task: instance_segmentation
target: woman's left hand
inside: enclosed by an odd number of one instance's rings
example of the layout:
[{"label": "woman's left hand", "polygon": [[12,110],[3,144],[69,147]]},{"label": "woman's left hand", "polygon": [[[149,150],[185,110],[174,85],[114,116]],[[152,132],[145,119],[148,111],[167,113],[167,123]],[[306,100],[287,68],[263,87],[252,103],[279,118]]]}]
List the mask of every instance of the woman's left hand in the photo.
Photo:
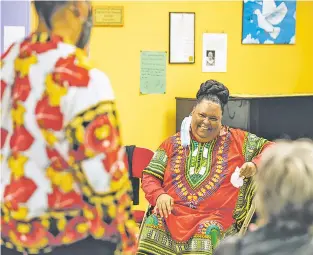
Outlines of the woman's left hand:
[{"label": "woman's left hand", "polygon": [[256,165],[254,163],[250,162],[245,162],[240,169],[240,177],[242,177],[247,178],[255,175],[257,171]]}]

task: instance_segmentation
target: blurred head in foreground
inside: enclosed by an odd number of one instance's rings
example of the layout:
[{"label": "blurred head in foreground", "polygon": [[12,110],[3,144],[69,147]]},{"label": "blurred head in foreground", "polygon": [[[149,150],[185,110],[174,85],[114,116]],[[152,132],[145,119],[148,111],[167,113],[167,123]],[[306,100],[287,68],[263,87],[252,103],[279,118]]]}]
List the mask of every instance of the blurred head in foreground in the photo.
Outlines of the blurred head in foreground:
[{"label": "blurred head in foreground", "polygon": [[313,223],[313,142],[310,140],[286,141],[280,140],[273,147],[268,149],[265,153],[256,177],[257,189],[257,210],[261,221],[265,223],[275,221],[278,219],[291,218],[308,226]]}]

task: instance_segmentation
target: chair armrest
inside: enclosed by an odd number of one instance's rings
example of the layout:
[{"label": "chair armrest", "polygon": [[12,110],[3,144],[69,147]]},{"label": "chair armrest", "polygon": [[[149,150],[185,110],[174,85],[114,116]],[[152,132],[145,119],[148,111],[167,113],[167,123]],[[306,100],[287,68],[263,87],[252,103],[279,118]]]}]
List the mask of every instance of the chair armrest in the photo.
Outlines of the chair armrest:
[{"label": "chair armrest", "polygon": [[252,218],[255,212],[256,208],[256,205],[255,198],[252,202],[251,206],[246,216],[241,228],[239,232],[239,236],[241,237],[244,236],[248,228]]}]

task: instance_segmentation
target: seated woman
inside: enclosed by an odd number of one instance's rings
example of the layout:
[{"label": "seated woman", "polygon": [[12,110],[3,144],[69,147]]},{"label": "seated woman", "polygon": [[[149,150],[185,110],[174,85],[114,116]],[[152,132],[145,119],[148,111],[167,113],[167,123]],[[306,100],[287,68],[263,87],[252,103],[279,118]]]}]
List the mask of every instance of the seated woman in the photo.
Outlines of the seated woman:
[{"label": "seated woman", "polygon": [[149,203],[157,209],[145,220],[139,242],[138,254],[168,255],[175,254],[206,254],[211,255],[217,243],[232,226],[234,222],[233,215],[240,192],[239,186],[231,184],[231,177],[237,167],[240,171],[240,176],[248,179],[256,173],[259,159],[263,150],[271,144],[265,139],[241,130],[223,126],[221,122],[224,105],[228,103],[229,92],[227,88],[219,82],[214,80],[209,80],[202,84],[197,94],[197,103],[192,112],[190,128],[187,129],[187,133],[182,136],[187,137],[188,145],[183,147],[181,133],[178,133],[164,141],[155,153],[153,158],[143,174],[142,187]]},{"label": "seated woman", "polygon": [[254,232],[248,234],[242,239],[235,237],[231,237],[222,242],[217,249],[215,255],[233,255],[237,254],[254,255],[284,254],[285,255],[313,255],[313,181],[313,145],[312,141],[299,141],[290,142],[282,141],[277,142],[274,147],[267,151],[262,159],[260,166],[260,170],[256,177],[256,184],[259,186],[256,194],[257,209],[259,220],[266,224]]}]

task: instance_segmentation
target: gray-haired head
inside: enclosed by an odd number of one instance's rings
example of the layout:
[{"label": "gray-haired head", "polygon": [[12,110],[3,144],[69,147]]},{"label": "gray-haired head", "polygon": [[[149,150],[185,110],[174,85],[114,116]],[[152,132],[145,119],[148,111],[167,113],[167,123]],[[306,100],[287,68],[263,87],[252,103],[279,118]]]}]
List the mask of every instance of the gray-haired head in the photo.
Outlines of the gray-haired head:
[{"label": "gray-haired head", "polygon": [[268,221],[276,217],[288,216],[297,218],[299,215],[299,220],[304,220],[309,224],[313,224],[313,141],[301,139],[302,140],[292,141],[280,140],[265,152],[263,157],[256,177],[257,189],[256,202],[257,200],[257,210],[260,216],[263,220]]}]

